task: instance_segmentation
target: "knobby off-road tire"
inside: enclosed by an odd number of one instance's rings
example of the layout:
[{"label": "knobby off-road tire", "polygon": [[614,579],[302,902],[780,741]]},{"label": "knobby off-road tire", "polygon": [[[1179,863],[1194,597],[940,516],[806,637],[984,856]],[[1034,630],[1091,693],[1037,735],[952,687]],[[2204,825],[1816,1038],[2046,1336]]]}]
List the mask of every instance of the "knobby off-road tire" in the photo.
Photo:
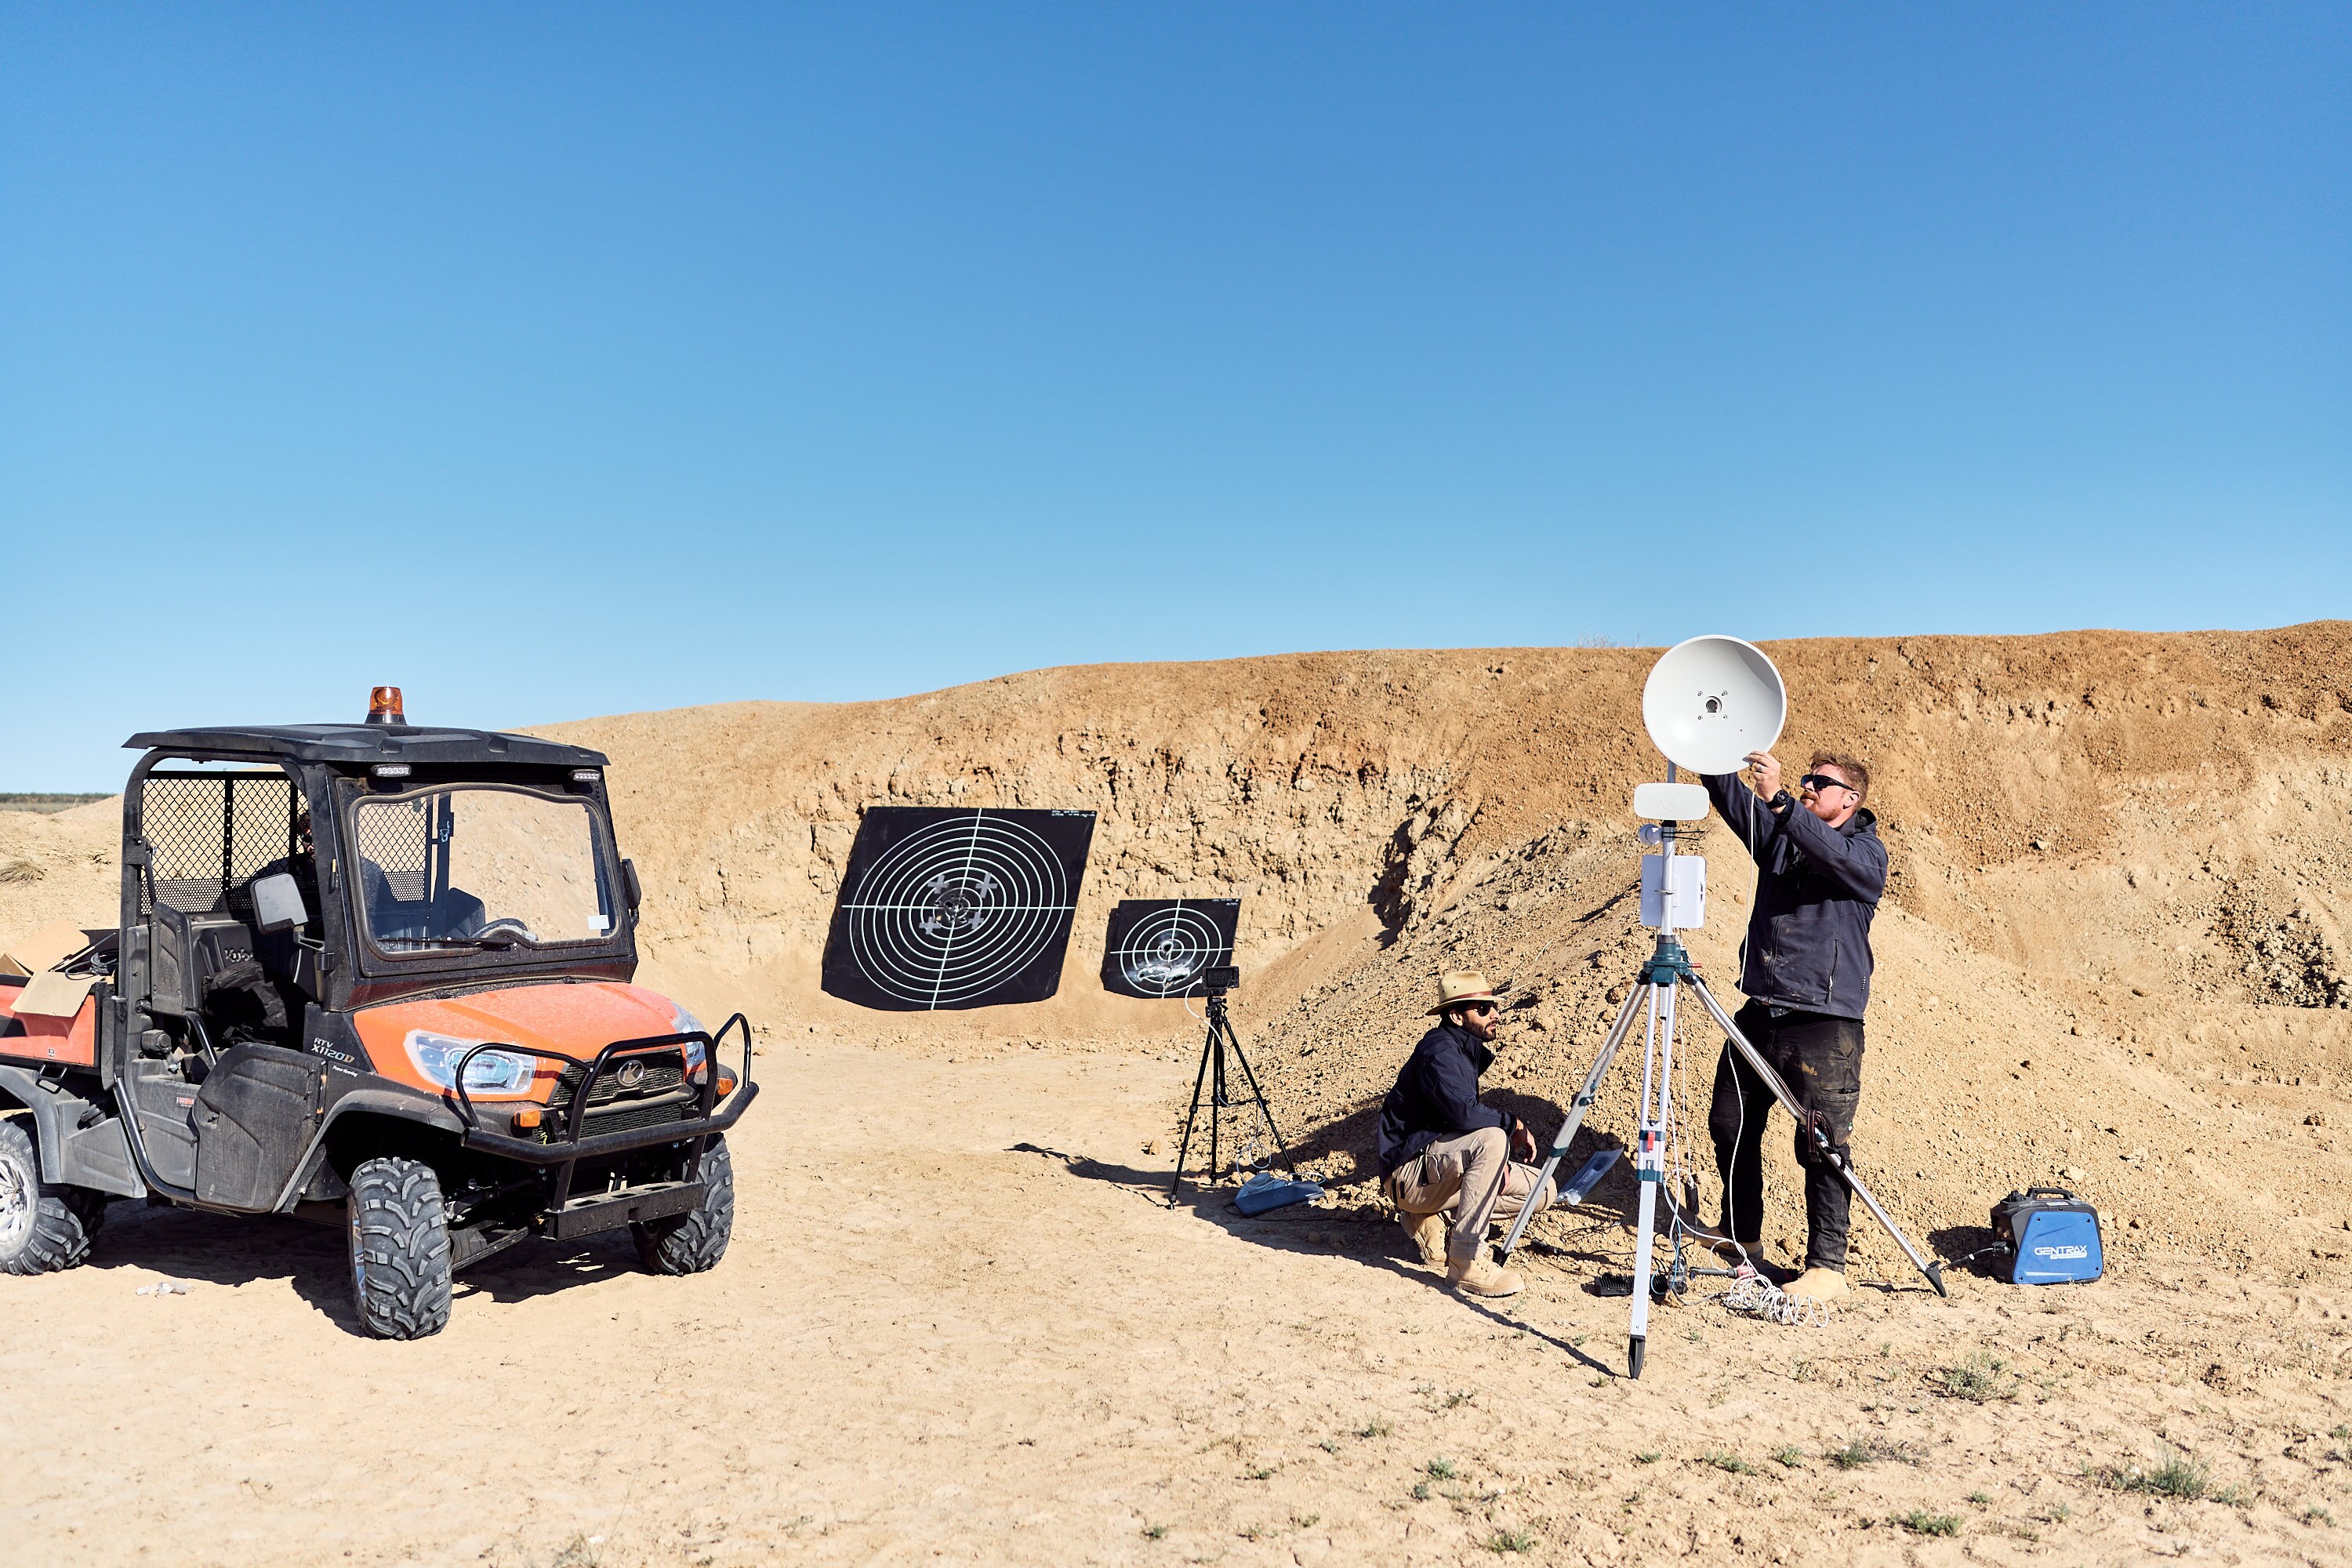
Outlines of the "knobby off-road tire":
[{"label": "knobby off-road tire", "polygon": [[374,1337],[413,1341],[444,1329],[450,1314],[452,1267],[443,1194],[436,1173],[425,1163],[385,1156],[362,1162],[352,1175],[347,1208],[350,1257],[355,1303],[362,1329]]},{"label": "knobby off-road tire", "polygon": [[735,1205],[730,1157],[722,1135],[713,1138],[702,1157],[699,1174],[706,1189],[698,1206],[681,1215],[630,1226],[642,1263],[651,1272],[677,1277],[705,1271],[718,1265],[730,1243]]},{"label": "knobby off-road tire", "polygon": [[32,1119],[22,1116],[0,1121],[0,1274],[27,1276],[69,1268],[85,1261],[103,1221],[108,1198],[93,1190],[41,1181]]}]

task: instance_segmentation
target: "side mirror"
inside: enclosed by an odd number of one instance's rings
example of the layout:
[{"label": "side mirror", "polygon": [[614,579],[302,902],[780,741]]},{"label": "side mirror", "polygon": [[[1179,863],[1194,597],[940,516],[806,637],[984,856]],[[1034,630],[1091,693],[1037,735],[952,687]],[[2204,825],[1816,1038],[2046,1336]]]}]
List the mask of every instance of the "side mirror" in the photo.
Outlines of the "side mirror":
[{"label": "side mirror", "polygon": [[625,894],[628,906],[633,912],[638,909],[642,900],[642,889],[639,876],[632,859],[625,858],[620,864]]},{"label": "side mirror", "polygon": [[259,931],[273,933],[307,923],[310,915],[298,881],[289,873],[278,872],[257,879],[250,886],[256,925]]}]

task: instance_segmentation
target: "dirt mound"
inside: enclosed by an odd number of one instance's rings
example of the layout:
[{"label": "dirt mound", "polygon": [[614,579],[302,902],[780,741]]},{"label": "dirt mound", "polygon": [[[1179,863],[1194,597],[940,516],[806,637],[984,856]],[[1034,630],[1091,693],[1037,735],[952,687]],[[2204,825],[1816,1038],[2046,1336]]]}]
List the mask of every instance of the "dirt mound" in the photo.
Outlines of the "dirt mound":
[{"label": "dirt mound", "polygon": [[[657,957],[803,1026],[907,1043],[1189,1029],[1171,1005],[1105,997],[1093,981],[1105,913],[1120,896],[1240,893],[1245,899],[1244,1016],[1287,1121],[1336,1180],[1357,1178],[1372,1102],[1412,1038],[1434,970],[1471,963],[1513,980],[1504,1074],[1534,1102],[1566,1097],[1645,940],[1634,923],[1629,785],[1656,772],[1635,708],[1650,650],[1527,649],[1304,656],[1215,664],[1050,669],[898,701],[824,708],[751,705],[566,725],[558,732],[614,752],[628,832],[659,877]],[[2272,633],[1811,641],[1772,646],[1794,695],[1787,755],[1833,743],[1864,754],[1893,862],[1859,1148],[1883,1194],[1924,1239],[1974,1244],[1990,1198],[2029,1180],[2063,1180],[2109,1208],[2124,1252],[2150,1238],[2235,1261],[2341,1258],[2352,1206],[2338,1152],[2352,1059],[2345,920],[2352,911],[2352,832],[2337,802],[2352,772],[2352,626],[2330,622]],[[1046,1007],[909,1018],[856,1014],[817,994],[814,980],[833,899],[860,809],[871,803],[1092,805],[1102,817],[1063,994]],[[1696,943],[1729,1006],[1749,876],[1720,830],[1714,835],[1717,921]],[[1592,1118],[1595,1134],[1622,1134],[1630,1094],[1621,1079]],[[1795,1174],[1783,1151],[1775,1184],[1785,1197]]]},{"label": "dirt mound", "polygon": [[[1102,817],[1069,982],[1046,1026],[1151,1020],[1148,1004],[1103,1011],[1088,983],[1102,910],[1137,892],[1241,893],[1247,900],[1244,959],[1255,969],[1369,913],[1391,929],[1563,824],[1622,826],[1626,789],[1657,768],[1634,711],[1651,650],[1534,650],[1319,654],[1220,663],[1048,669],[895,701],[826,706],[754,703],[587,721],[548,731],[611,751],[624,822],[656,886],[660,927],[674,940],[809,1008],[831,904],[860,812],[872,804],[1090,806]],[[1892,902],[1990,954],[2042,973],[2182,985],[2199,994],[2290,1000],[2341,971],[2344,834],[2329,804],[2352,763],[2351,623],[2327,623],[2274,633],[1802,642],[1772,646],[1795,695],[1787,753],[1836,742],[1864,752],[1896,869]],[[2211,928],[2194,955],[2145,938],[2185,922]]]},{"label": "dirt mound", "polygon": [[55,813],[0,811],[0,943],[12,941],[50,922],[68,919],[91,926],[112,925],[119,917],[118,855],[121,822],[119,799],[111,798]]},{"label": "dirt mound", "polygon": [[[1622,892],[1634,873],[1627,792],[1658,767],[1636,717],[1650,649],[1521,649],[1306,655],[1216,663],[1048,669],[891,701],[838,705],[756,703],[585,721],[544,731],[609,752],[623,840],[646,875],[648,977],[715,1011],[740,1005],[778,1029],[837,1033],[913,1049],[1052,1037],[1167,1040],[1192,1029],[1177,1005],[1108,996],[1096,981],[1106,915],[1120,897],[1243,896],[1243,1023],[1293,1127],[1339,1179],[1355,1177],[1368,1105],[1410,1043],[1434,969],[1472,963],[1513,981],[1504,1074],[1533,1100],[1565,1098],[1643,942]],[[2232,1259],[2325,1260],[2348,1250],[2352,1205],[2339,1153],[2352,1071],[2352,835],[2340,803],[2352,773],[2352,622],[2260,633],[1816,640],[1771,645],[1793,693],[1786,756],[1832,743],[1864,754],[1892,861],[1858,1156],[1916,1232],[1964,1238],[2008,1186],[2060,1175],[2113,1211],[2120,1242],[2148,1236]],[[837,887],[862,810],[885,804],[1092,807],[1100,817],[1061,994],[1041,1007],[875,1016],[824,997],[816,981]],[[0,815],[0,939],[61,914],[104,918],[112,907],[114,806],[109,802],[49,817]],[[1729,1006],[1748,877],[1719,828],[1712,837],[1715,925],[1695,942]],[[1622,1133],[1623,1103],[1602,1102],[1593,1131]]]}]

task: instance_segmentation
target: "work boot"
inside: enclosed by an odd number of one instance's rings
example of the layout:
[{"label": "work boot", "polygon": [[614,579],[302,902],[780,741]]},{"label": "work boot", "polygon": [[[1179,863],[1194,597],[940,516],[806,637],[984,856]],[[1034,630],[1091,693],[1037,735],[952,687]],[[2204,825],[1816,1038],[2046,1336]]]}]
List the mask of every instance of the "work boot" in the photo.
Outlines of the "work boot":
[{"label": "work boot", "polygon": [[1519,1275],[1490,1261],[1482,1252],[1468,1261],[1449,1263],[1447,1270],[1448,1283],[1458,1291],[1468,1295],[1498,1298],[1517,1294],[1524,1287],[1524,1280]]},{"label": "work boot", "polygon": [[1421,1262],[1428,1267],[1444,1267],[1447,1260],[1447,1245],[1450,1226],[1444,1213],[1417,1215],[1400,1211],[1399,1220],[1416,1249]]},{"label": "work boot", "polygon": [[1782,1288],[1783,1294],[1791,1300],[1832,1301],[1847,1293],[1846,1279],[1841,1270],[1810,1265],[1801,1275]]}]

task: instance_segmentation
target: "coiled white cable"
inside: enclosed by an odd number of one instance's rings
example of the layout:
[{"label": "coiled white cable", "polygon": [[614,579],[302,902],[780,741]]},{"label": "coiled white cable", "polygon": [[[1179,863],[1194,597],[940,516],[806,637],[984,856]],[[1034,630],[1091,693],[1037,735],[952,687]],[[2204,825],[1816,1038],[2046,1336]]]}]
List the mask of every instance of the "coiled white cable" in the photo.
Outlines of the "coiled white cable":
[{"label": "coiled white cable", "polygon": [[1823,1327],[1829,1322],[1832,1311],[1827,1302],[1817,1299],[1792,1299],[1751,1267],[1744,1266],[1736,1272],[1732,1282],[1719,1299],[1731,1312],[1790,1327]]}]

